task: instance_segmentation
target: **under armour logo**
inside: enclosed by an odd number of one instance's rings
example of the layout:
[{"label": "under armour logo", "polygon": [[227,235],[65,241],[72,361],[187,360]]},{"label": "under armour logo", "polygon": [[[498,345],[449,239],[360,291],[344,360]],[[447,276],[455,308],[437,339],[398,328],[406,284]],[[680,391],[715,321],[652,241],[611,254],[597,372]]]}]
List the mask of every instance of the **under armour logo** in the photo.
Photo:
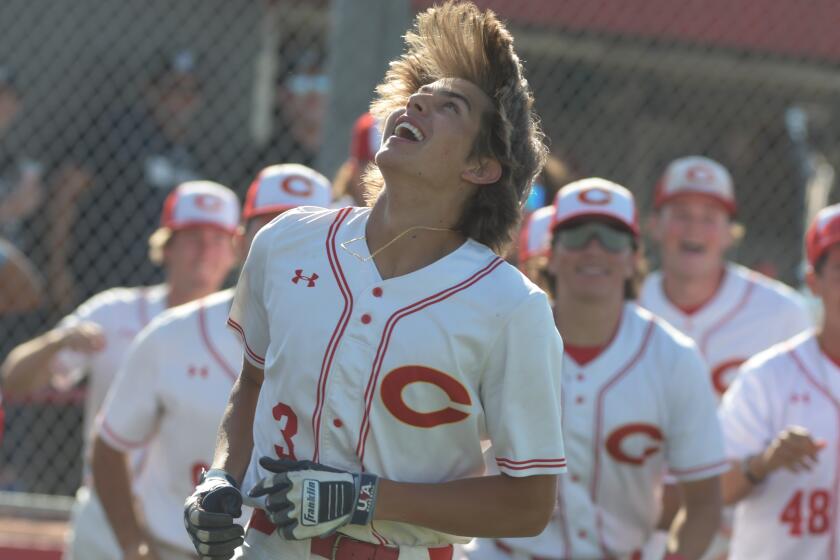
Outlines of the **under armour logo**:
[{"label": "under armour logo", "polygon": [[306,287],[314,287],[316,281],[319,277],[316,273],[312,273],[311,276],[305,276],[302,269],[295,270],[295,275],[292,279],[293,284],[298,284],[302,280],[307,281]]},{"label": "under armour logo", "polygon": [[792,393],[790,397],[790,403],[797,403],[810,404],[810,396],[808,392],[799,394],[797,393]]},{"label": "under armour logo", "polygon": [[208,374],[208,368],[203,366],[201,367],[189,366],[188,371],[188,377],[194,377],[197,375],[202,378],[207,378]]}]

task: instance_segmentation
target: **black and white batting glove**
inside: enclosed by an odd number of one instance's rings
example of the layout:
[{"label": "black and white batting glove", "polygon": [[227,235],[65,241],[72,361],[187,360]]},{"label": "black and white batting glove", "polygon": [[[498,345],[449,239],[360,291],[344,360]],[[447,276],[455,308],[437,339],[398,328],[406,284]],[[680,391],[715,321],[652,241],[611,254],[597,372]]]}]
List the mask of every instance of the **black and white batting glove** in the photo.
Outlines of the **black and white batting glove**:
[{"label": "black and white batting glove", "polygon": [[375,475],[363,473],[356,474],[331,468],[309,461],[297,461],[264,457],[258,463],[272,474],[260,480],[249,492],[250,497],[265,496],[265,513],[277,527],[278,532],[287,540],[302,540],[331,534],[346,524],[368,525],[373,517],[379,480]]},{"label": "black and white batting glove", "polygon": [[235,523],[235,519],[241,516],[242,496],[233,477],[221,469],[212,469],[202,474],[202,480],[193,493],[185,502],[184,521],[187,531],[201,560],[228,560],[232,557],[236,548],[242,545],[244,538],[244,530],[242,526]]}]

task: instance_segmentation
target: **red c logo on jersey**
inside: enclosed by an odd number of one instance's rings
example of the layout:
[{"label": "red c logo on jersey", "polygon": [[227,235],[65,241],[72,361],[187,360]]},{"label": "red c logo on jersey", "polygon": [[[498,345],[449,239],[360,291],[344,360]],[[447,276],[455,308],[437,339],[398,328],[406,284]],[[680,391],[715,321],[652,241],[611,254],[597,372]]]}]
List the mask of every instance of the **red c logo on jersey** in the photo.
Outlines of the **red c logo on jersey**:
[{"label": "red c logo on jersey", "polygon": [[312,193],[314,188],[310,179],[301,175],[290,175],[283,179],[281,186],[282,190],[293,196],[300,197],[309,197]]},{"label": "red c logo on jersey", "polygon": [[744,363],[745,359],[733,359],[722,363],[712,369],[712,383],[717,393],[722,396],[726,392],[732,381],[733,370],[737,370],[740,365]]},{"label": "red c logo on jersey", "polygon": [[435,386],[444,392],[452,403],[467,406],[471,405],[471,398],[466,388],[454,378],[443,372],[422,366],[412,365],[397,368],[389,372],[383,379],[380,392],[383,403],[389,412],[400,421],[410,425],[422,428],[430,428],[441,425],[460,422],[468,417],[470,413],[448,407],[429,412],[420,412],[410,407],[403,398],[403,393],[406,388],[415,383],[427,383]]},{"label": "red c logo on jersey", "polygon": [[207,212],[216,212],[220,210],[223,204],[222,199],[213,195],[199,194],[195,198],[195,203],[196,207]]},{"label": "red c logo on jersey", "polygon": [[638,466],[642,465],[648,457],[656,453],[660,450],[660,446],[656,443],[649,445],[642,450],[640,456],[634,456],[627,453],[622,447],[624,440],[629,437],[636,436],[645,436],[654,442],[662,442],[664,439],[662,432],[655,426],[648,424],[637,423],[625,425],[613,431],[606,440],[606,448],[608,452],[616,461]]},{"label": "red c logo on jersey", "polygon": [[606,205],[611,201],[612,195],[609,191],[598,187],[594,187],[581,191],[578,195],[578,199],[582,202],[592,205]]}]

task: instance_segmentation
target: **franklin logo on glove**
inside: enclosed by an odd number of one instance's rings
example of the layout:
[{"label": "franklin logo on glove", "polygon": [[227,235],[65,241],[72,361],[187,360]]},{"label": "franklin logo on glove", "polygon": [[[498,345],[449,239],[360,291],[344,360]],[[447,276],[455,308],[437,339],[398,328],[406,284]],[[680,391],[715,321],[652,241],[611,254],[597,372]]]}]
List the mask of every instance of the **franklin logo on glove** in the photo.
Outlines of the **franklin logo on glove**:
[{"label": "franklin logo on glove", "polygon": [[305,479],[304,484],[302,502],[303,515],[302,524],[308,526],[313,526],[317,524],[319,515],[319,481],[311,479]]}]

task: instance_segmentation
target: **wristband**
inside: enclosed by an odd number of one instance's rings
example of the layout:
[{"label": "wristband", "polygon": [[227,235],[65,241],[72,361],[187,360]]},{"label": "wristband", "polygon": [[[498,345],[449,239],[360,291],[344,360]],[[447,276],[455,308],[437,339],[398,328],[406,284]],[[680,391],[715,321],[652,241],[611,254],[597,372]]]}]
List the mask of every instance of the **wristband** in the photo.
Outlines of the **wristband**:
[{"label": "wristband", "polygon": [[237,489],[239,489],[239,485],[235,479],[229,473],[222,469],[211,468],[210,470],[203,469],[199,482],[202,483],[209,478],[222,478],[227,480],[231,485]]},{"label": "wristband", "polygon": [[366,525],[370,524],[373,518],[379,482],[378,477],[371,474],[365,473],[360,475],[356,475],[357,493],[357,499],[351,515],[349,523],[359,525]]},{"label": "wristband", "polygon": [[758,477],[750,470],[749,463],[754,456],[749,456],[744,459],[741,465],[741,469],[744,476],[753,486],[757,485],[763,482],[763,478]]}]

